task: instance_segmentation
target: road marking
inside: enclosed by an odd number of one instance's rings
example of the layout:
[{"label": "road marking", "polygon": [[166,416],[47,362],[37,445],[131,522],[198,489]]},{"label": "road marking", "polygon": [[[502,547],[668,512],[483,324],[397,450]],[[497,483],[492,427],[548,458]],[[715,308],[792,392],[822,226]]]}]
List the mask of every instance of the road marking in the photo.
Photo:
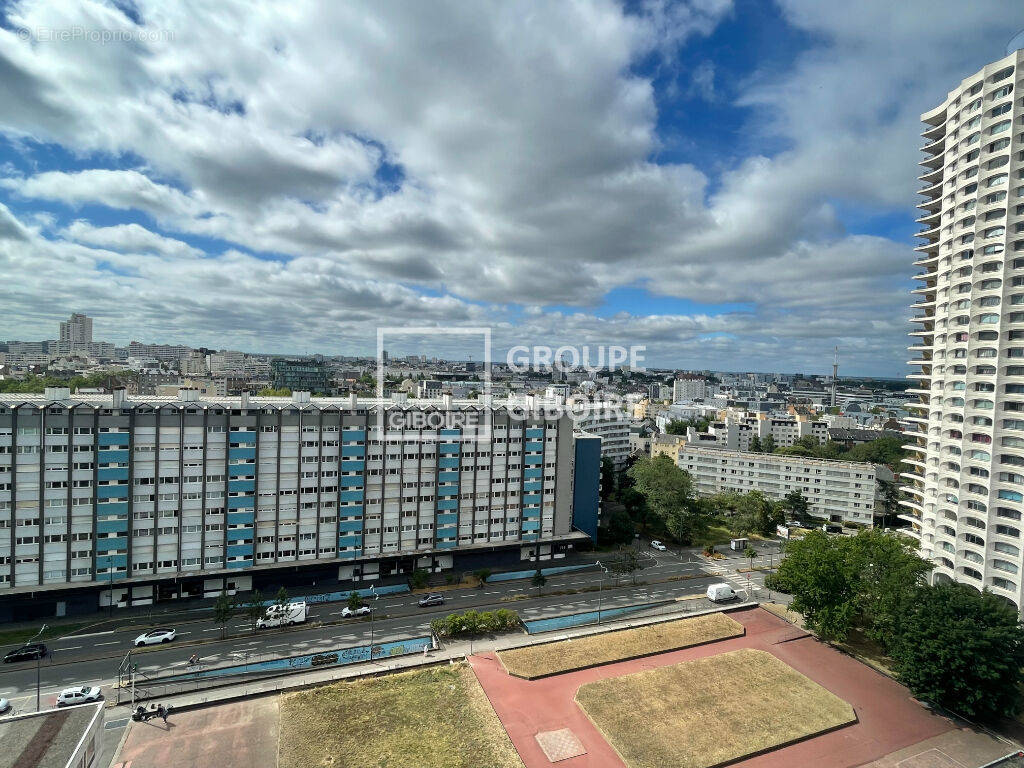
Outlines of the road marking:
[{"label": "road marking", "polygon": [[92,633],[67,635],[66,638],[81,638],[90,637],[113,634],[116,630],[105,631]]},{"label": "road marking", "polygon": [[120,644],[121,641],[111,641],[113,642],[100,643],[96,643],[97,646],[105,646],[117,644]]},{"label": "road marking", "polygon": [[69,647],[61,647],[55,648],[52,650],[59,651],[63,651],[74,650],[82,648],[84,646],[71,646]]},{"label": "road marking", "polygon": [[216,631],[220,628],[212,628],[208,629],[204,629],[201,631],[206,632]]}]

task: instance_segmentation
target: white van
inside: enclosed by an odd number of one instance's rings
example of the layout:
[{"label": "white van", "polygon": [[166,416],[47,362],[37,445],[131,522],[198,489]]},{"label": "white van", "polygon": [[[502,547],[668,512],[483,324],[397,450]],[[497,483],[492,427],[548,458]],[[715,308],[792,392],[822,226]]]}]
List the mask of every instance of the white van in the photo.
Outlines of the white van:
[{"label": "white van", "polygon": [[284,606],[273,605],[268,608],[264,617],[257,620],[256,625],[257,629],[261,629],[282,626],[288,626],[305,622],[309,612],[308,604],[304,601],[285,604]]},{"label": "white van", "polygon": [[732,600],[737,599],[737,594],[731,586],[725,583],[709,584],[706,595],[709,600],[713,602],[726,602]]}]

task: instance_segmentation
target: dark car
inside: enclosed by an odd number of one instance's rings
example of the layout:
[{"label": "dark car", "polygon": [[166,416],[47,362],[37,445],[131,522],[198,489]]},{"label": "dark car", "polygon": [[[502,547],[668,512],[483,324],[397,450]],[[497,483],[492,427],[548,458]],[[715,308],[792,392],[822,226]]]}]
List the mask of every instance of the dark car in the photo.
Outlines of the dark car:
[{"label": "dark car", "polygon": [[419,599],[418,604],[421,607],[426,607],[444,604],[444,596],[438,593],[431,593]]},{"label": "dark car", "polygon": [[3,659],[4,663],[39,659],[47,656],[47,647],[43,644],[32,644],[7,652]]}]

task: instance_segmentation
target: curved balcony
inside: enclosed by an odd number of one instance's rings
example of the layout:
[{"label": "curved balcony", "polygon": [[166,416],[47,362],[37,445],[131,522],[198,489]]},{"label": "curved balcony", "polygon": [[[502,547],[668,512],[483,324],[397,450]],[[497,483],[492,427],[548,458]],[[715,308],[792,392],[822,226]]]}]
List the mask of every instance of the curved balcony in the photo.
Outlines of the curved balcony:
[{"label": "curved balcony", "polygon": [[[907,336],[934,337],[934,330],[930,329],[921,329],[909,332],[908,332]],[[933,319],[933,316],[927,316],[929,317]]]},{"label": "curved balcony", "polygon": [[[899,473],[899,477],[904,478],[912,482],[917,482],[923,485],[925,481],[924,476],[915,473],[905,472]],[[917,488],[913,486],[907,486],[916,494],[923,495],[923,488]]]},{"label": "curved balcony", "polygon": [[944,206],[944,198],[940,197],[933,197],[918,203],[914,206],[923,210],[932,210],[941,211]]},{"label": "curved balcony", "polygon": [[939,182],[922,188],[917,191],[917,193],[930,199],[938,199],[942,197],[943,193],[943,185],[940,179]]},{"label": "curved balcony", "polygon": [[931,242],[929,243],[924,243],[920,245],[913,247],[913,250],[919,252],[924,252],[935,251],[937,252],[940,244],[937,242]]},{"label": "curved balcony", "polygon": [[932,240],[932,238],[938,238],[941,227],[936,223],[933,227],[916,232],[913,236]]},{"label": "curved balcony", "polygon": [[900,447],[905,450],[912,451],[918,453],[925,454],[927,451],[927,446],[918,445],[914,444],[905,444]]},{"label": "curved balcony", "polygon": [[918,179],[926,184],[931,185],[942,180],[943,176],[943,167],[941,166],[929,170],[925,173],[919,176]]},{"label": "curved balcony", "polygon": [[933,299],[922,301],[916,302],[910,306],[913,309],[928,309],[935,306],[937,300]]},{"label": "curved balcony", "polygon": [[944,134],[925,146],[921,147],[921,151],[931,156],[940,155],[945,149],[946,136]]},{"label": "curved balcony", "polygon": [[909,318],[909,322],[925,323],[929,323],[934,321],[934,316],[930,315],[917,315]]},{"label": "curved balcony", "polygon": [[[921,540],[921,532],[912,525],[911,527],[907,527],[896,529],[898,533],[909,536],[917,540]],[[913,523],[917,523],[918,521],[912,517],[901,515],[897,515],[898,518],[905,521]]]},{"label": "curved balcony", "polygon": [[920,135],[928,140],[932,140],[945,133],[945,126],[946,120],[943,110],[943,116],[941,120],[934,124],[930,124],[930,127],[924,130]]},{"label": "curved balcony", "polygon": [[[922,515],[924,514],[923,506],[913,501],[905,499],[900,499],[897,505],[909,508],[916,511]],[[902,486],[900,490],[904,490]]]},{"label": "curved balcony", "polygon": [[932,255],[926,255],[922,258],[916,260],[912,262],[914,266],[927,266],[931,262],[933,262],[939,258],[939,256],[937,253]]},{"label": "curved balcony", "polygon": [[901,463],[917,466],[923,470],[927,469],[926,464],[916,459],[905,458],[901,460]]}]

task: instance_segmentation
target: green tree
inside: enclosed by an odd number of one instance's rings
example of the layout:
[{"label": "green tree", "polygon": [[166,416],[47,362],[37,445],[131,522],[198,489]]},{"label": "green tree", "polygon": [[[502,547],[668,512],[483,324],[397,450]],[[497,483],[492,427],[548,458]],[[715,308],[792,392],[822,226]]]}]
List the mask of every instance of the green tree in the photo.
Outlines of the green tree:
[{"label": "green tree", "polygon": [[894,470],[898,470],[898,466],[907,455],[907,451],[902,448],[903,438],[897,437],[882,437],[853,447],[843,456],[845,460],[866,462],[886,465]]},{"label": "green tree", "polygon": [[878,504],[881,508],[882,514],[880,522],[883,527],[890,527],[895,523],[897,514],[899,509],[899,501],[901,497],[901,493],[895,482],[890,481],[879,478],[877,482],[880,499]]},{"label": "green tree", "polygon": [[1022,669],[1024,665],[1024,633],[1016,608],[1007,601],[988,592],[980,593],[967,586],[955,582],[919,588],[901,623],[900,630],[889,650],[898,677],[917,697],[970,717],[988,721],[1001,717],[1012,717],[1021,709]]},{"label": "green tree", "polygon": [[357,591],[351,591],[347,598],[347,607],[353,612],[364,606],[364,601]]},{"label": "green tree", "polygon": [[282,611],[289,602],[289,592],[282,586],[275,595],[275,605]]},{"label": "green tree", "polygon": [[636,582],[636,574],[642,567],[639,556],[635,548],[631,547],[627,547],[619,552],[617,556],[606,563],[609,571],[621,576],[630,576],[634,586]]},{"label": "green tree", "polygon": [[483,587],[492,573],[492,570],[488,568],[482,568],[473,572],[473,576],[477,579],[478,587]]},{"label": "green tree", "polygon": [[670,536],[680,544],[691,544],[708,529],[709,517],[704,506],[694,503],[692,496],[692,481],[689,473],[679,468],[669,456],[663,454],[652,458],[640,458],[629,471],[637,490],[644,496],[647,506],[655,517],[663,522]]},{"label": "green tree", "polygon": [[611,500],[615,490],[615,476],[614,465],[609,457],[604,456],[601,458],[600,479],[600,496],[603,501]]},{"label": "green tree", "polygon": [[752,452],[763,452],[762,444],[759,435],[754,435],[750,443],[749,450]]},{"label": "green tree", "polygon": [[808,627],[827,640],[842,640],[846,638],[857,612],[855,579],[850,565],[842,550],[844,538],[828,536],[820,531],[811,531],[803,539],[793,540],[787,546],[787,554],[777,570],[779,587],[793,596],[791,607],[802,615]]},{"label": "green tree", "polygon": [[251,625],[254,632],[256,631],[256,622],[266,614],[266,609],[263,596],[260,590],[255,590],[250,596],[243,606],[244,612]]},{"label": "green tree", "polygon": [[[634,487],[620,488],[619,499],[629,517],[638,524],[641,531],[645,531],[649,529],[651,521],[651,515],[644,495]],[[632,477],[627,473],[626,477],[633,483]]]},{"label": "green tree", "polygon": [[743,553],[744,557],[748,558],[751,570],[753,567],[753,561],[757,556],[757,552],[752,547],[747,546]]},{"label": "green tree", "polygon": [[751,491],[740,497],[738,506],[735,515],[729,519],[730,530],[737,535],[746,535],[752,533],[756,533],[766,536],[773,534],[776,526],[783,521],[784,515],[780,504],[776,503],[761,491]]},{"label": "green tree", "polygon": [[772,453],[775,451],[776,447],[775,441],[773,436],[769,434],[762,441],[762,449],[764,453]]},{"label": "green tree", "polygon": [[222,639],[226,636],[226,629],[234,614],[236,606],[235,601],[223,590],[216,600],[213,606],[213,617],[215,625],[221,629]]},{"label": "green tree", "polygon": [[670,420],[666,426],[665,431],[667,434],[676,435],[685,435],[690,422],[683,420]]},{"label": "green tree", "polygon": [[802,523],[806,523],[810,518],[810,506],[808,500],[803,495],[799,489],[793,488],[784,498],[782,502],[783,507],[790,512],[794,519]]},{"label": "green tree", "polygon": [[548,581],[540,569],[535,571],[531,580],[531,585],[537,589],[539,595],[547,582]]},{"label": "green tree", "polygon": [[277,388],[267,387],[260,390],[256,393],[257,396],[266,397],[285,397],[289,396],[293,393],[289,388],[285,387]]},{"label": "green tree", "polygon": [[413,571],[410,577],[410,585],[412,589],[422,589],[427,586],[429,578],[429,574],[426,570],[421,568]]},{"label": "green tree", "polygon": [[624,511],[620,509],[615,509],[607,515],[607,522],[600,530],[598,536],[599,541],[606,544],[621,544],[631,542],[635,534],[635,525],[633,519]]}]

